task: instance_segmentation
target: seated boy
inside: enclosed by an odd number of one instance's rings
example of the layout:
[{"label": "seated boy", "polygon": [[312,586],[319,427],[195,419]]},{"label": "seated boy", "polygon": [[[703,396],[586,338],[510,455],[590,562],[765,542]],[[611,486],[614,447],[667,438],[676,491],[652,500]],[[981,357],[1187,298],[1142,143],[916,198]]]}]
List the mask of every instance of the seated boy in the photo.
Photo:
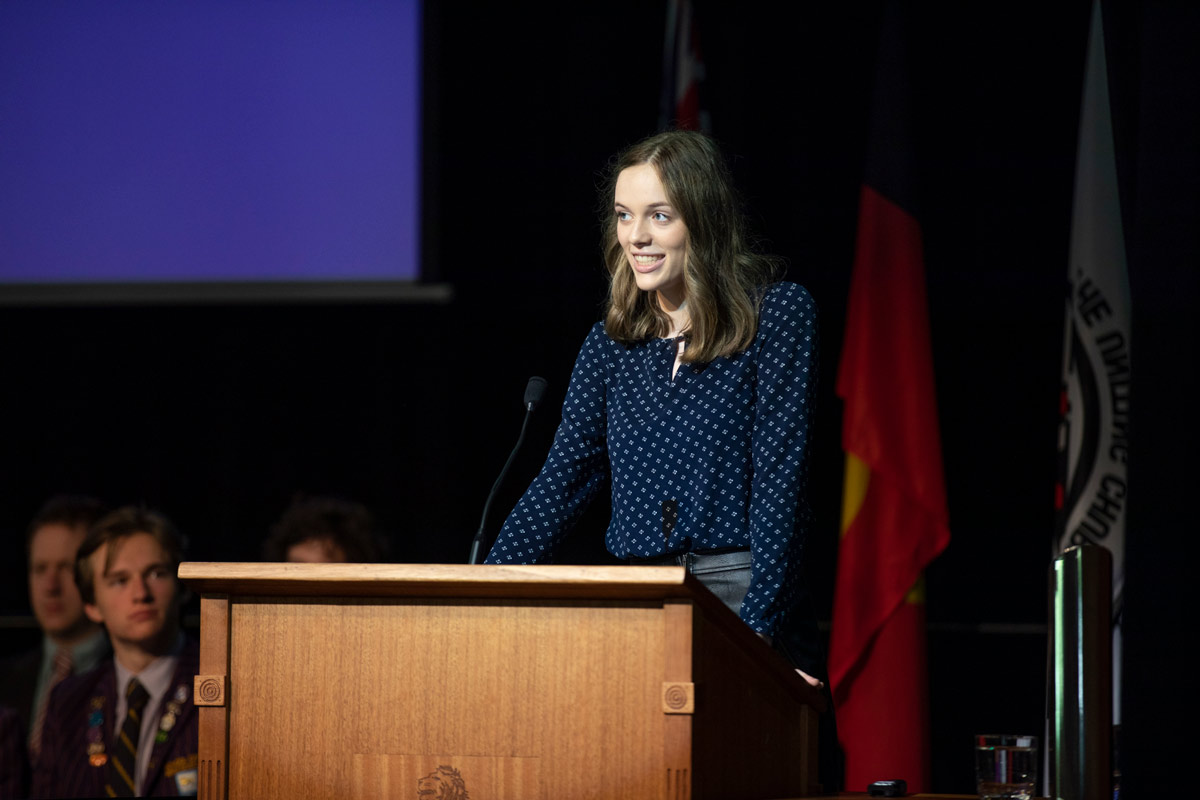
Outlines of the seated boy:
[{"label": "seated boy", "polygon": [[76,579],[89,618],[106,626],[114,654],[89,673],[69,678],[55,688],[48,703],[40,759],[35,766],[33,797],[151,796],[197,794],[198,720],[192,697],[199,648],[181,634],[179,618],[183,592],[176,575],[184,543],[172,524],[162,515],[136,507],[124,507],[99,520],[80,545],[76,562]]}]

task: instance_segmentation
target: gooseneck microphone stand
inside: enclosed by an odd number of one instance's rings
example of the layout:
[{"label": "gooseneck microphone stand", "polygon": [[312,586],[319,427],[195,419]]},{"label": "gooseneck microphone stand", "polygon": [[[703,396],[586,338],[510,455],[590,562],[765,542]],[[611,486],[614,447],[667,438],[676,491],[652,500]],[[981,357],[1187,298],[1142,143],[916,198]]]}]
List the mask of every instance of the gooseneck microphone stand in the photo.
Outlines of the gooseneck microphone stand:
[{"label": "gooseneck microphone stand", "polygon": [[526,411],[517,441],[487,497],[478,529],[472,542],[468,564],[481,564],[486,555],[488,549],[485,545],[487,541],[486,527],[492,505],[497,494],[525,439],[527,428],[533,412],[541,400],[548,384],[543,378],[535,376],[529,379],[525,392],[524,401]]}]

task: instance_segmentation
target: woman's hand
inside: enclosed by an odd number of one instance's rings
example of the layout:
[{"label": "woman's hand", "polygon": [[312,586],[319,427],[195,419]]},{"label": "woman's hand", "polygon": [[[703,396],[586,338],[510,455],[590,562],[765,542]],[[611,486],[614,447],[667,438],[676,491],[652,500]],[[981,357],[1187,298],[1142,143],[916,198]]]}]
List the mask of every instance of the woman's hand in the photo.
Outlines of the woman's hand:
[{"label": "woman's hand", "polygon": [[[825,683],[815,677],[811,676],[799,669],[795,671],[811,686],[819,690],[825,688]],[[773,641],[771,636],[765,633],[757,632],[758,636],[769,645],[772,645]]]},{"label": "woman's hand", "polygon": [[811,676],[799,669],[795,671],[810,685],[818,689],[823,689],[825,685],[823,681]]}]

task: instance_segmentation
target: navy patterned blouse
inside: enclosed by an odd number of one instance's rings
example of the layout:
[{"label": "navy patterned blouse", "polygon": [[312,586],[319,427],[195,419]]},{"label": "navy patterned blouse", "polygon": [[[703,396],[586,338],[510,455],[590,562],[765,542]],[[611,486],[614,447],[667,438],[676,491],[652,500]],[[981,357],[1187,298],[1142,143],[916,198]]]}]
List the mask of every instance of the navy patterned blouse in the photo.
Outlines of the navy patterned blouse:
[{"label": "navy patterned blouse", "polygon": [[807,469],[806,451],[812,411],[811,393],[816,374],[816,327],[814,302],[804,287],[790,282],[771,285],[763,299],[757,335],[746,351],[701,365],[682,363],[673,378],[677,340],[655,339],[627,347],[609,338],[600,322],[593,327],[576,361],[556,438],[542,469],[505,523],[486,563],[533,563],[550,560],[555,542],[578,519],[587,503],[610,481],[612,512],[606,548],[618,558],[646,558],[669,553],[751,548],[752,580],[740,614],[755,631],[774,635],[792,604],[809,513],[804,494]]}]

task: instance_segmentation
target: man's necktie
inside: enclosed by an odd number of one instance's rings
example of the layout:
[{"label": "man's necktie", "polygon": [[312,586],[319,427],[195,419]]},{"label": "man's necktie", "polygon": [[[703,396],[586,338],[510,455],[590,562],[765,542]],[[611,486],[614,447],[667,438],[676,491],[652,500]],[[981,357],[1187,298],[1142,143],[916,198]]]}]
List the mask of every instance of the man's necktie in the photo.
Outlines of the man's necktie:
[{"label": "man's necktie", "polygon": [[116,739],[110,749],[105,789],[107,795],[111,797],[136,797],[135,767],[142,720],[142,714],[150,696],[144,686],[135,678],[130,680],[126,692],[128,710],[124,721]]},{"label": "man's necktie", "polygon": [[55,687],[71,674],[72,668],[72,660],[71,651],[65,647],[60,647],[56,651],[53,663],[53,670],[45,691],[38,706],[30,736],[29,745],[31,758],[35,763],[40,753],[42,737],[50,695]]}]

